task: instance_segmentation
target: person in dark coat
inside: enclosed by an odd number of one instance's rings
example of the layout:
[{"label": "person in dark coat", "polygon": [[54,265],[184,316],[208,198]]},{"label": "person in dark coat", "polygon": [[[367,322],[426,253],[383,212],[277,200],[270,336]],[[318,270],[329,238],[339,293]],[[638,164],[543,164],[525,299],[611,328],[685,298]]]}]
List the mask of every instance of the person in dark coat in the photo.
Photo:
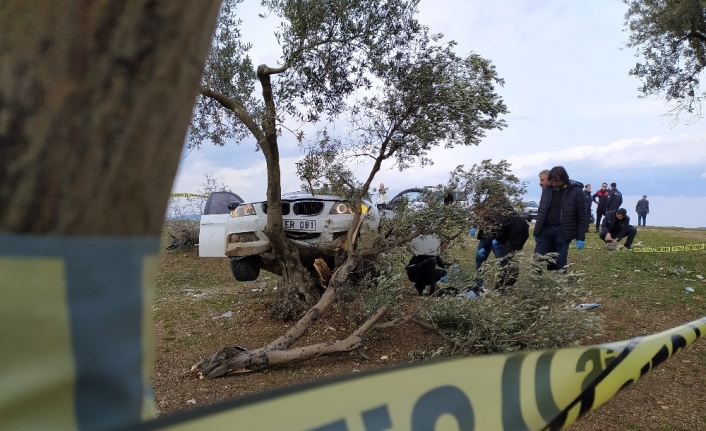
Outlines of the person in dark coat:
[{"label": "person in dark coat", "polygon": [[599,237],[607,243],[617,243],[623,238],[627,238],[624,245],[625,248],[630,249],[637,232],[636,228],[630,225],[630,219],[625,208],[620,208],[615,212],[607,214],[602,224],[602,228]]},{"label": "person in dark coat", "polygon": [[585,237],[587,222],[586,204],[583,192],[583,184],[570,179],[565,169],[561,166],[557,166],[551,169],[549,176],[550,186],[543,189],[535,225],[534,235],[537,243],[534,252],[542,256],[555,251],[558,255],[556,261],[549,264],[548,270],[562,270],[567,262],[569,245],[572,240],[576,240],[577,249],[582,250],[585,245]]},{"label": "person in dark coat", "polygon": [[646,226],[646,216],[649,212],[649,202],[646,195],[643,195],[641,199],[637,203],[636,208],[636,212],[638,215],[638,226]]},{"label": "person in dark coat", "polygon": [[602,217],[606,214],[607,205],[607,201],[609,194],[608,186],[607,183],[602,183],[600,190],[596,192],[593,196],[593,201],[597,204],[596,217],[596,225],[595,232],[599,232],[601,224]]},{"label": "person in dark coat", "polygon": [[586,204],[587,214],[587,221],[586,232],[589,232],[590,222],[590,216],[592,212],[592,207],[593,199],[591,193],[591,186],[590,184],[586,184],[584,188],[584,195]]},{"label": "person in dark coat", "polygon": [[447,275],[447,271],[443,269],[437,268],[437,264],[444,267],[444,264],[438,256],[422,255],[413,255],[405,269],[409,280],[414,283],[419,295],[423,295],[426,286],[430,286],[430,296],[436,291],[436,283],[443,277]]},{"label": "person in dark coat", "polygon": [[[501,270],[501,276],[495,287],[503,292],[506,287],[514,285],[519,274],[519,269],[513,258],[515,252],[521,250],[529,237],[529,226],[525,218],[514,209],[507,197],[500,193],[489,193],[483,201],[474,207],[479,226],[478,233],[479,241],[476,256],[476,270],[488,259],[491,249],[499,263]],[[475,281],[472,288],[476,293],[480,293],[483,283],[482,278],[478,277]]]},{"label": "person in dark coat", "polygon": [[514,285],[519,275],[519,267],[514,257],[516,252],[522,250],[529,236],[529,225],[524,217],[516,212],[505,219],[499,230],[497,232],[495,240],[502,248],[502,259],[500,262],[501,273],[499,279],[494,288],[504,294],[506,288]]},{"label": "person in dark coat", "polygon": [[617,211],[622,205],[623,201],[622,193],[617,189],[617,184],[614,182],[610,184],[611,188],[607,199],[606,206],[606,213],[613,212]]}]

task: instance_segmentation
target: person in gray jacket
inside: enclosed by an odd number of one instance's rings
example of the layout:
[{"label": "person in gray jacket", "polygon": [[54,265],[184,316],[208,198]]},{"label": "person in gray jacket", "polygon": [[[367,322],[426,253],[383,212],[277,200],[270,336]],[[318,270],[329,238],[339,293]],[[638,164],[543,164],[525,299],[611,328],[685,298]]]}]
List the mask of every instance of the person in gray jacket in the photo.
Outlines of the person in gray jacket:
[{"label": "person in gray jacket", "polygon": [[556,252],[558,256],[555,262],[549,264],[548,270],[562,270],[567,262],[569,245],[574,238],[578,249],[582,250],[585,245],[585,237],[587,222],[587,207],[584,196],[582,183],[570,179],[565,169],[561,166],[557,166],[551,169],[548,177],[549,185],[542,190],[534,233],[536,241],[535,253],[542,255],[552,252]]},{"label": "person in gray jacket", "polygon": [[637,203],[636,208],[636,212],[638,215],[638,226],[646,226],[646,216],[649,212],[649,202],[646,195],[643,195],[641,199]]}]

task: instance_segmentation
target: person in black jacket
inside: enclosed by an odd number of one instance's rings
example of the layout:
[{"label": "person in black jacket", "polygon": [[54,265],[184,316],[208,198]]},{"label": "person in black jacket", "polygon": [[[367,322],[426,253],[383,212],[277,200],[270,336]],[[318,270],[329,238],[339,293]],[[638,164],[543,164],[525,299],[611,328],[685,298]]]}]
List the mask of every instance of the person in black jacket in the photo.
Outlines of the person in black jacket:
[{"label": "person in black jacket", "polygon": [[592,210],[593,199],[591,193],[591,186],[590,184],[586,184],[584,188],[584,196],[586,204],[587,212],[587,222],[586,231],[588,234],[590,225],[590,221]]},{"label": "person in black jacket", "polygon": [[602,228],[599,237],[607,243],[613,243],[615,244],[623,238],[627,237],[624,247],[630,249],[637,232],[636,228],[630,225],[630,219],[625,208],[620,208],[615,212],[607,214],[602,224]]},{"label": "person in black jacket", "polygon": [[[476,257],[476,269],[479,269],[482,264],[488,258],[491,248],[499,262],[501,273],[495,288],[503,293],[506,287],[514,285],[519,274],[519,268],[514,259],[515,252],[521,250],[529,237],[529,225],[524,217],[514,210],[507,198],[503,196],[492,198],[488,196],[481,206],[476,208],[479,218],[479,224],[483,226],[478,232],[479,242]],[[482,279],[478,278],[474,283],[473,290],[479,294],[482,287]]]},{"label": "person in black jacket", "polygon": [[606,214],[610,212],[614,212],[618,210],[622,205],[623,201],[622,194],[617,188],[616,182],[610,184],[611,188],[607,199],[606,206]]},{"label": "person in black jacket", "polygon": [[443,277],[447,275],[447,271],[443,269],[437,268],[437,264],[443,267],[445,265],[438,256],[424,255],[413,255],[405,269],[409,280],[414,283],[419,295],[423,295],[426,286],[430,286],[430,296],[436,291],[436,283]]},{"label": "person in black jacket", "polygon": [[542,256],[554,251],[558,254],[556,261],[549,264],[548,270],[562,270],[567,262],[569,244],[575,239],[578,250],[582,250],[585,245],[585,237],[587,222],[586,204],[583,192],[583,184],[570,179],[565,169],[561,166],[557,166],[551,169],[549,176],[550,186],[543,189],[535,225],[534,235],[537,243],[534,252]]},{"label": "person in black jacket", "polygon": [[607,183],[602,183],[600,190],[596,192],[593,196],[593,201],[597,204],[596,217],[596,225],[595,232],[599,232],[600,227],[602,218],[606,213],[607,205],[607,201],[609,194],[608,187]]},{"label": "person in black jacket", "polygon": [[522,250],[529,236],[529,225],[524,217],[516,212],[506,219],[496,234],[496,240],[502,248],[503,252],[503,256],[500,262],[500,268],[502,269],[499,280],[494,288],[504,294],[506,287],[510,287],[514,285],[519,274],[519,266],[514,258],[515,252]]}]

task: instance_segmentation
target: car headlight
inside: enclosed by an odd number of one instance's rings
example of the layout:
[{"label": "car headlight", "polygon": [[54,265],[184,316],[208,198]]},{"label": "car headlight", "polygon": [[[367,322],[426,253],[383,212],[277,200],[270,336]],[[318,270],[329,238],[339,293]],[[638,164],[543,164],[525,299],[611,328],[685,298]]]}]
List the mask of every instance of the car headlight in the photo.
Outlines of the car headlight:
[{"label": "car headlight", "polygon": [[[347,202],[336,202],[333,206],[329,214],[353,214],[353,212],[351,204]],[[369,209],[367,205],[361,203],[361,213],[366,214]]]},{"label": "car headlight", "polygon": [[233,218],[247,216],[251,215],[255,215],[256,213],[254,206],[251,204],[242,204],[244,205],[239,205],[235,210],[231,211],[230,215]]}]

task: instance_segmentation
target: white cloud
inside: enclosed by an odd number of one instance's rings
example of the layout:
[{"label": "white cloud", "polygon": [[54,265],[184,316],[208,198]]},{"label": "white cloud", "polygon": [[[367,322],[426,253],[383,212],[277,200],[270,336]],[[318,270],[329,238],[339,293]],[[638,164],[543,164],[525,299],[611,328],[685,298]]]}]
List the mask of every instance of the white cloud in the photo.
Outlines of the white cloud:
[{"label": "white cloud", "polygon": [[509,157],[508,161],[512,163],[514,172],[520,176],[529,176],[538,171],[538,167],[549,167],[575,161],[584,161],[603,169],[619,165],[624,168],[636,166],[640,168],[701,165],[706,162],[706,146],[702,145],[706,138],[706,134],[694,135],[665,136],[640,139],[624,139],[612,142],[606,145],[581,145],[568,148],[521,155]]}]

